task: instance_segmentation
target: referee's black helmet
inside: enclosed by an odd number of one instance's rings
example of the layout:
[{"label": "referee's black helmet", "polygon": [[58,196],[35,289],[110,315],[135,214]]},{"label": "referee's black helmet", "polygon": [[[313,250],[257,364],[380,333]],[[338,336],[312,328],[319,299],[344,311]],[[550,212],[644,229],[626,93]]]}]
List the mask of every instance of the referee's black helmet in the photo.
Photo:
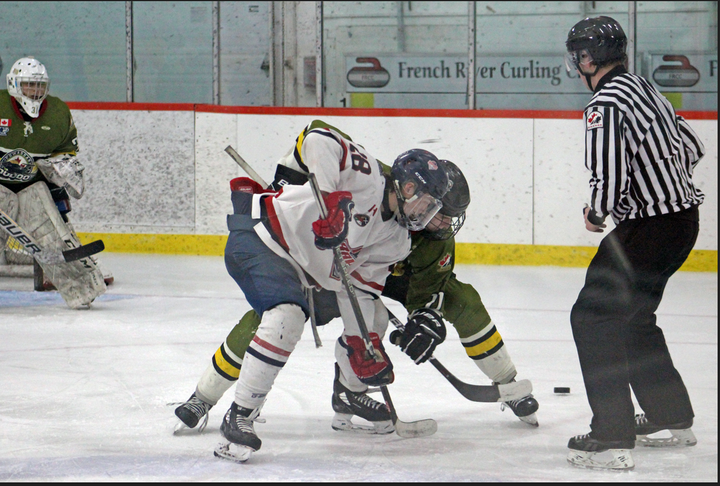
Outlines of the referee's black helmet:
[{"label": "referee's black helmet", "polygon": [[569,54],[573,55],[573,63],[577,66],[578,59],[577,53],[583,50],[587,51],[596,66],[601,67],[618,61],[623,62],[627,59],[627,38],[620,24],[611,17],[599,16],[599,17],[583,19],[570,29],[566,43],[566,47]]}]

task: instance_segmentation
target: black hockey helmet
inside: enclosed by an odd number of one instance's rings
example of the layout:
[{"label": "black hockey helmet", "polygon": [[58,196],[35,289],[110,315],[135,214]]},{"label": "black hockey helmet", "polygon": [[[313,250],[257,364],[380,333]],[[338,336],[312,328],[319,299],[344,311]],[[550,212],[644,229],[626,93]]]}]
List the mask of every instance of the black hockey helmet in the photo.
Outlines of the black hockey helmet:
[{"label": "black hockey helmet", "polygon": [[395,160],[391,169],[391,175],[398,200],[400,224],[412,231],[421,231],[435,215],[442,206],[442,200],[448,191],[449,181],[445,166],[431,152],[420,149],[413,149],[400,154]]},{"label": "black hockey helmet", "polygon": [[466,218],[466,212],[471,200],[470,196],[469,185],[463,173],[453,162],[446,160],[440,160],[445,167],[448,175],[450,188],[442,200],[443,206],[423,231],[423,236],[429,239],[436,240],[446,240],[456,235],[463,225]]},{"label": "black hockey helmet", "polygon": [[581,61],[581,54],[583,50],[598,68],[614,62],[624,62],[627,58],[627,38],[620,24],[611,17],[601,16],[593,18],[585,18],[570,29],[566,43],[567,52],[566,65],[569,71],[575,68],[583,72],[579,65]]}]

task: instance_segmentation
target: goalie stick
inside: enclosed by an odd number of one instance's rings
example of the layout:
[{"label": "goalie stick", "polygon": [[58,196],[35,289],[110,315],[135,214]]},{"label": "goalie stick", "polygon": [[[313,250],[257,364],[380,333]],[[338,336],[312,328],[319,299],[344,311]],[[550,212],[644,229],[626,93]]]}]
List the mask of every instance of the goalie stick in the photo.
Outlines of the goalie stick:
[{"label": "goalie stick", "polygon": [[[453,386],[462,395],[468,400],[478,402],[504,402],[518,399],[529,395],[532,391],[532,386],[529,380],[522,380],[505,384],[481,385],[475,385],[466,383],[460,380],[444,367],[437,358],[431,356],[428,360]],[[401,331],[404,331],[404,326],[398,318],[393,315],[391,311],[387,309],[390,321],[393,325]]]},{"label": "goalie stick", "polygon": [[0,227],[8,234],[19,242],[34,258],[43,263],[52,264],[67,263],[82,259],[100,252],[104,250],[104,244],[102,240],[97,240],[85,245],[60,252],[43,249],[37,244],[30,234],[24,230],[8,215],[0,208]]},{"label": "goalie stick", "polygon": [[[225,149],[225,152],[229,154],[233,159],[254,181],[258,183],[264,188],[271,187],[262,178],[235,150],[232,146],[228,145]],[[316,347],[317,348],[322,347],[322,343],[318,331],[314,311],[314,307],[312,289],[307,292],[310,310],[311,326]]]},{"label": "goalie stick", "polygon": [[[365,345],[367,352],[371,358],[375,358],[376,354],[369,336],[368,330],[362,314],[354,287],[351,282],[349,273],[339,247],[333,248],[335,264],[339,270],[343,285],[347,293]],[[386,385],[381,385],[380,388],[389,410],[396,433],[403,438],[412,438],[433,435],[437,430],[437,423],[432,419],[427,419],[411,422],[404,422],[399,419]],[[309,173],[308,179],[322,218],[327,218],[328,212],[323,199],[314,173]]]}]

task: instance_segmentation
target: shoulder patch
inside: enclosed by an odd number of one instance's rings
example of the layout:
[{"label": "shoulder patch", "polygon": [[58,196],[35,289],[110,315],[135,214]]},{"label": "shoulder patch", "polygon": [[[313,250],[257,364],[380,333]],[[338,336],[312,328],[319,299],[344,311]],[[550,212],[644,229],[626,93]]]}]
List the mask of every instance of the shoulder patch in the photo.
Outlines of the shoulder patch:
[{"label": "shoulder patch", "polygon": [[595,129],[603,127],[603,117],[601,113],[594,111],[589,114],[587,118],[587,130]]},{"label": "shoulder patch", "polygon": [[449,270],[450,269],[450,265],[452,261],[452,257],[450,253],[446,253],[444,257],[441,258],[438,262],[438,270],[441,271]]}]

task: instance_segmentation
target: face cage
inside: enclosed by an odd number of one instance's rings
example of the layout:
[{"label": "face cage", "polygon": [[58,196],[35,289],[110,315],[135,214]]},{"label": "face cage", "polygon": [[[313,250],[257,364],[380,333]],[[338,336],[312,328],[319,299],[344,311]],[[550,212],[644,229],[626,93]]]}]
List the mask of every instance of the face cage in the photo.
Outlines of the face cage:
[{"label": "face cage", "polygon": [[17,83],[19,86],[18,90],[24,98],[41,103],[47,95],[49,90],[49,80],[40,80],[29,78],[22,78],[17,78]]},{"label": "face cage", "polygon": [[424,237],[430,240],[440,241],[447,240],[455,236],[463,226],[466,218],[466,214],[464,211],[461,215],[452,217],[449,226],[441,229],[433,230],[427,227],[424,229],[422,233]]}]

